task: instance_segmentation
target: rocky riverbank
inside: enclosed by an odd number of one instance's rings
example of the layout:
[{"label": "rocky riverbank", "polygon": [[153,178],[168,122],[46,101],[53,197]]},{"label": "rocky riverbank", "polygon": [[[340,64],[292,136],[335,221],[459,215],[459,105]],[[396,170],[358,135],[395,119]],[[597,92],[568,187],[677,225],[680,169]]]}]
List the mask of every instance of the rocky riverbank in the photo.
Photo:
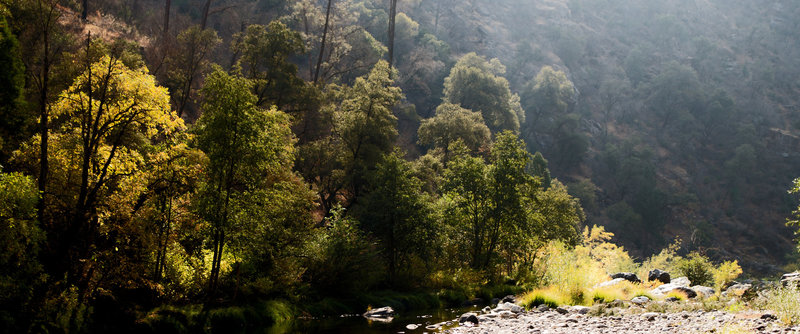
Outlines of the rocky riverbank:
[{"label": "rocky riverbank", "polygon": [[573,308],[541,309],[502,316],[478,316],[479,323],[464,322],[461,326],[448,330],[447,333],[458,334],[472,333],[476,334],[491,333],[692,333],[793,333],[800,331],[800,327],[785,327],[771,312],[755,311],[745,311],[734,313],[722,311],[705,311],[701,310],[660,313],[647,311],[643,308],[633,307],[616,310],[616,315],[590,315],[594,310],[578,307]]}]

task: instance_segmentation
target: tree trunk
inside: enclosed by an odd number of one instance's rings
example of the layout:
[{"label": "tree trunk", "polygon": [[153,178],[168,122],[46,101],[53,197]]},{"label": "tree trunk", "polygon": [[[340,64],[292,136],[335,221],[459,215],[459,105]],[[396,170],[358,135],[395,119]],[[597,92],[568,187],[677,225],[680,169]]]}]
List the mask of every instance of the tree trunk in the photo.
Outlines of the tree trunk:
[{"label": "tree trunk", "polygon": [[168,35],[169,31],[170,11],[171,4],[171,0],[166,0],[165,3],[164,15],[163,20],[163,36],[165,40]]},{"label": "tree trunk", "polygon": [[88,0],[83,0],[82,3],[83,4],[82,8],[81,17],[82,21],[86,22],[87,21],[88,11]]},{"label": "tree trunk", "polygon": [[206,0],[203,10],[202,18],[201,23],[201,30],[205,30],[205,29],[207,25],[207,21],[209,14],[210,7],[212,0]]},{"label": "tree trunk", "polygon": [[40,170],[38,182],[38,188],[40,195],[40,199],[37,206],[38,216],[40,221],[44,221],[47,195],[47,185],[49,173],[48,148],[49,136],[49,127],[48,123],[49,113],[48,103],[49,83],[50,58],[49,54],[50,50],[50,43],[49,28],[43,29],[43,63],[41,73],[41,83],[39,100],[40,106],[40,135],[41,139],[40,144]]},{"label": "tree trunk", "polygon": [[388,32],[388,57],[390,76],[391,77],[394,55],[395,26],[396,10],[397,0],[391,0],[390,8],[390,12]]},{"label": "tree trunk", "polygon": [[331,11],[332,0],[328,0],[322,38],[321,43],[319,55],[314,75],[313,82],[315,85],[318,81],[320,69],[323,58],[329,26],[330,13]]}]

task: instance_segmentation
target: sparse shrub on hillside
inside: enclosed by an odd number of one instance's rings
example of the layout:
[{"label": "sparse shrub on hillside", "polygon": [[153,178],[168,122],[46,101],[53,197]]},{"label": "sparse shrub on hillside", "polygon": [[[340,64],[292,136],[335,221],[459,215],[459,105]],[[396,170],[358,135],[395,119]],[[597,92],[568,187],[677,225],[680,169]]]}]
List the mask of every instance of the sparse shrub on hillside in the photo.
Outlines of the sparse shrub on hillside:
[{"label": "sparse shrub on hillside", "polygon": [[792,288],[786,288],[780,287],[774,290],[768,290],[754,300],[754,305],[759,308],[776,312],[782,322],[788,325],[793,325],[800,324],[800,290]]}]

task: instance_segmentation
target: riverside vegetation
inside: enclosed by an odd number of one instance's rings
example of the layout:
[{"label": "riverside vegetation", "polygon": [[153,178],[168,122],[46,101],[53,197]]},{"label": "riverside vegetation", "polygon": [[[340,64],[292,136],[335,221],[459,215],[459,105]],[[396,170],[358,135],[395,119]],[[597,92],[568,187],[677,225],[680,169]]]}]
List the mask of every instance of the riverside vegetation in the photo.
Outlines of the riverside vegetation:
[{"label": "riverside vegetation", "polygon": [[[525,5],[509,1],[391,1],[389,6],[377,0],[256,0],[155,1],[0,0],[0,331],[12,333],[125,333],[252,332],[300,318],[358,313],[385,305],[401,310],[480,304],[513,294],[524,307],[607,304],[647,297],[650,308],[672,308],[658,299],[687,299],[691,287],[707,286],[713,293],[691,308],[770,309],[785,324],[797,323],[796,289],[763,290],[754,300],[722,293],[743,273],[758,278],[775,274],[780,265],[797,266],[784,220],[796,203],[785,191],[797,161],[797,63],[796,5],[782,3],[752,19],[751,3],[708,2],[702,13],[726,10],[724,19],[741,20],[732,37],[692,19],[679,0],[650,5],[648,1],[552,1]],[[665,270],[694,284],[659,292],[656,282],[606,282],[611,274],[643,277],[652,269]],[[678,16],[704,34],[689,41]],[[615,27],[618,5],[635,18]],[[648,16],[660,24],[650,30]],[[523,22],[513,32],[505,25]]]}]

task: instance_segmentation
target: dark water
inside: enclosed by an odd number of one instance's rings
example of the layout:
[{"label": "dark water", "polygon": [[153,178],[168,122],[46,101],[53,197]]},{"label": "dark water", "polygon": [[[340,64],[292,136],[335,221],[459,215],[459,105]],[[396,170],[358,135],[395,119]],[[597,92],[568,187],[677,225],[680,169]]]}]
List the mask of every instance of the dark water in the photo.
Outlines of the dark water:
[{"label": "dark water", "polygon": [[[409,334],[436,333],[440,332],[447,328],[457,326],[457,320],[460,315],[466,312],[478,310],[478,306],[469,308],[454,308],[420,311],[414,311],[399,313],[389,322],[383,322],[366,319],[360,315],[347,315],[315,319],[298,319],[291,323],[277,325],[267,330],[266,333],[273,334],[298,333],[345,333],[362,334],[385,333],[405,333]],[[426,329],[425,326],[454,320],[453,325],[435,330]],[[406,329],[409,324],[419,325],[418,329],[412,330]]]}]

